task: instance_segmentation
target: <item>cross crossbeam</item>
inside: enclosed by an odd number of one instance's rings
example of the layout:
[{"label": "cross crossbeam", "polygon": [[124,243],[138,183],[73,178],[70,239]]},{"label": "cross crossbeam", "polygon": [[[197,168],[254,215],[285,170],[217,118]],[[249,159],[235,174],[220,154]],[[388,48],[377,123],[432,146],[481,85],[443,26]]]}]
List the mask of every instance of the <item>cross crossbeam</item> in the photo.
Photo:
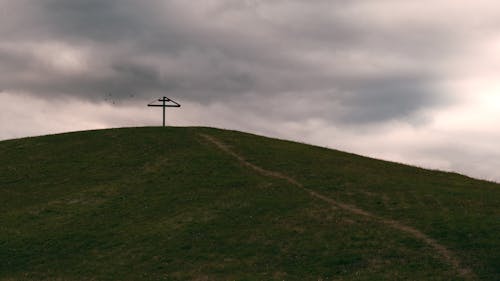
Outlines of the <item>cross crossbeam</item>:
[{"label": "cross crossbeam", "polygon": [[[163,109],[163,127],[165,127],[165,108],[168,107],[180,107],[182,106],[178,103],[174,101],[169,98],[164,96],[160,99],[156,100],[152,102],[147,105],[149,107],[162,107]],[[158,101],[163,103],[161,104],[154,104]]]}]

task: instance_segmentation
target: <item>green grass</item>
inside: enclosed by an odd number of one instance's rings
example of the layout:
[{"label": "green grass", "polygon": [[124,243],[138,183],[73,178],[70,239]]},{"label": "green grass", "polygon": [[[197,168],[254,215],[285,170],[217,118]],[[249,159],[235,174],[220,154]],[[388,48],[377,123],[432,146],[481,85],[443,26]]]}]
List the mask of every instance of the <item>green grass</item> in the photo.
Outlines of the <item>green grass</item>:
[{"label": "green grass", "polygon": [[82,132],[5,141],[0,144],[0,280],[461,280],[455,269],[432,248],[419,239],[373,220],[332,206],[283,180],[261,175],[241,164],[232,156],[222,151],[199,135],[203,133],[216,137],[255,165],[292,176],[305,186],[339,201],[355,205],[380,217],[397,220],[420,230],[452,251],[465,267],[470,267],[479,280],[500,280],[500,186],[455,174],[431,171],[362,157],[342,152],[238,132],[204,128],[132,128]]}]

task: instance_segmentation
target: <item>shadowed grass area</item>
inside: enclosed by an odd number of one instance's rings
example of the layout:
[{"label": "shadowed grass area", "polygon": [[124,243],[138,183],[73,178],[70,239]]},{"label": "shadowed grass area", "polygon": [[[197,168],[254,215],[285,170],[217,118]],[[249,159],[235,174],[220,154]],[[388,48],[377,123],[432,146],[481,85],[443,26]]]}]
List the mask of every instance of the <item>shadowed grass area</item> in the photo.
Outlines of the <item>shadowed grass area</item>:
[{"label": "shadowed grass area", "polygon": [[307,187],[337,200],[355,205],[380,216],[401,221],[422,231],[452,250],[482,280],[500,280],[500,237],[500,190],[498,185],[453,174],[425,170],[316,147],[237,132],[205,128],[132,128],[82,132],[0,142],[0,251],[0,280],[333,280],[462,280],[453,269],[429,246],[408,234],[329,205],[282,180],[259,175],[199,136],[204,133],[218,138],[255,165],[292,176]]}]

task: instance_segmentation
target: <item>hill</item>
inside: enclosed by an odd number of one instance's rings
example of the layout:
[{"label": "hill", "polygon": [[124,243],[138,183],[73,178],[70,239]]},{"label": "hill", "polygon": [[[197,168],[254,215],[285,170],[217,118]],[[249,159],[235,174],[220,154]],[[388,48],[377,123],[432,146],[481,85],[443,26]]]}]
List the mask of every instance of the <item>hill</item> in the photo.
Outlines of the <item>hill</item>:
[{"label": "hill", "polygon": [[500,185],[455,174],[428,170],[372,159],[338,151],[238,132],[207,128],[130,128],[81,132],[5,141],[0,143],[0,280],[500,280]]}]

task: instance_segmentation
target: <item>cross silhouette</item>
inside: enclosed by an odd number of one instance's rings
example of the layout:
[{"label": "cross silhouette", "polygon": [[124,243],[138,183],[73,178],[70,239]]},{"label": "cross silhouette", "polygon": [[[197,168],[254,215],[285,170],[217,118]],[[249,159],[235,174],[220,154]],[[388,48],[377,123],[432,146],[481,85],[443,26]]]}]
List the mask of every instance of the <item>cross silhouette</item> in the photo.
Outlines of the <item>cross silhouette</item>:
[{"label": "cross silhouette", "polygon": [[[165,108],[168,107],[180,107],[181,105],[165,96],[160,99],[154,101],[148,104],[148,107],[162,107],[163,109],[163,127],[165,127]],[[162,104],[156,104],[154,103],[158,101],[162,102]],[[168,101],[171,104],[167,104]]]}]

